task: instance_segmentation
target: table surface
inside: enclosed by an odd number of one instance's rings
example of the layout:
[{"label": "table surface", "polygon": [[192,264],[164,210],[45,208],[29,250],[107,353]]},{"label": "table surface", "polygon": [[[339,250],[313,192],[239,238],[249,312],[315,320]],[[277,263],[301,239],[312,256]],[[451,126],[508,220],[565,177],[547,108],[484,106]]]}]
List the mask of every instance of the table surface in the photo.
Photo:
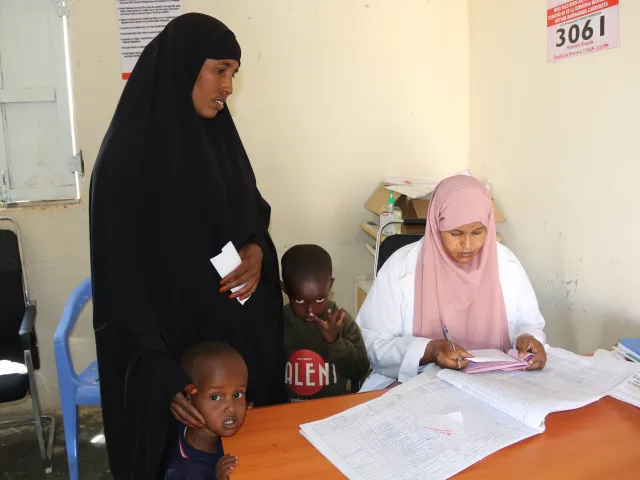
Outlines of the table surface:
[{"label": "table surface", "polygon": [[[455,476],[456,479],[510,479],[521,477],[544,479],[620,479],[640,478],[640,409],[606,396],[598,402],[576,410],[554,413],[547,417],[545,432],[494,453]],[[299,425],[324,418],[380,396],[382,391],[255,409],[248,412],[244,426],[235,437],[224,440],[225,452],[239,457],[239,465],[232,476],[233,480],[252,479],[302,479],[306,480],[346,478],[299,433]]]}]

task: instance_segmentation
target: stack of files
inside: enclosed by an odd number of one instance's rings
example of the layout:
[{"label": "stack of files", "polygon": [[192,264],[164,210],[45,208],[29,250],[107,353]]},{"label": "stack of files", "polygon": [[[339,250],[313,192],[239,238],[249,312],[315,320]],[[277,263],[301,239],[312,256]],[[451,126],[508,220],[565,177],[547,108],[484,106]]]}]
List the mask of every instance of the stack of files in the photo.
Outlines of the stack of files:
[{"label": "stack of files", "polygon": [[613,354],[616,358],[620,359],[624,359],[638,363],[640,363],[640,338],[626,338],[624,339],[620,339],[617,345],[614,347]]},{"label": "stack of files", "polygon": [[513,349],[506,353],[499,350],[489,349],[491,350],[477,350],[469,352],[473,357],[468,358],[470,364],[462,370],[465,373],[473,374],[500,370],[501,371],[524,370],[529,366],[528,361],[534,354],[530,354],[519,360],[518,351]]},{"label": "stack of files", "polygon": [[629,374],[629,378],[615,389],[610,391],[608,395],[619,400],[633,405],[640,408],[640,363],[628,361],[625,356],[622,360],[616,356],[616,352],[598,349],[594,354],[593,359],[602,366],[612,362],[623,365],[623,366]]},{"label": "stack of files", "polygon": [[547,346],[548,361],[545,369],[535,372],[513,371],[497,371],[489,375],[469,375],[453,370],[443,370],[430,366],[420,375],[390,390],[380,397],[323,420],[301,425],[300,432],[308,441],[348,478],[355,480],[446,479],[499,450],[527,438],[544,432],[544,419],[549,413],[579,408],[598,400],[627,380],[629,363],[613,361],[600,364],[576,354]]}]

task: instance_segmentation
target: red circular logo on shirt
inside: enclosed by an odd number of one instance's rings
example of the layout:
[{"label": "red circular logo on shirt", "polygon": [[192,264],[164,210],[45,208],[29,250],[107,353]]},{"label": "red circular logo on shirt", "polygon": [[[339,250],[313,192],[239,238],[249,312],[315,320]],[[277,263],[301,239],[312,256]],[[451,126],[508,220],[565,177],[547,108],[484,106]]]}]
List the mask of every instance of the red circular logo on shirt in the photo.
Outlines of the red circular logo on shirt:
[{"label": "red circular logo on shirt", "polygon": [[321,389],[329,384],[334,373],[329,364],[319,354],[310,350],[302,349],[294,352],[288,360],[286,367],[285,378],[285,382],[297,395],[304,396],[311,396],[317,394]]}]

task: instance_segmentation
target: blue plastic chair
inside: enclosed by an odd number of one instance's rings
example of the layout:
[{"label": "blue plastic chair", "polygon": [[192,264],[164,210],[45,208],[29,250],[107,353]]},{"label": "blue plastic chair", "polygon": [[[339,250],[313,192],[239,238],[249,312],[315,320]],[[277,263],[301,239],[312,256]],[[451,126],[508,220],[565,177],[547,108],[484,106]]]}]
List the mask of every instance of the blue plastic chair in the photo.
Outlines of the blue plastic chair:
[{"label": "blue plastic chair", "polygon": [[73,292],[67,302],[60,322],[54,336],[54,350],[59,382],[63,421],[69,470],[69,479],[78,480],[78,461],[77,457],[78,439],[78,405],[101,405],[97,360],[93,362],[79,376],[74,369],[69,348],[69,336],[81,312],[87,303],[92,297],[92,288],[91,279],[87,278]]}]

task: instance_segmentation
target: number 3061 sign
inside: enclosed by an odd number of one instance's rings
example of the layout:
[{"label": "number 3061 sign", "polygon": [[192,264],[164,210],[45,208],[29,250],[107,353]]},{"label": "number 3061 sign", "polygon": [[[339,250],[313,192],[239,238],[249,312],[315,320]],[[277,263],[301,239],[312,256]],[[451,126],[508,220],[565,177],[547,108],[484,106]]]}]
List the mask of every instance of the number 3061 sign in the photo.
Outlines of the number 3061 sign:
[{"label": "number 3061 sign", "polygon": [[547,62],[554,62],[572,57],[618,47],[619,43],[619,0],[547,0]]}]

